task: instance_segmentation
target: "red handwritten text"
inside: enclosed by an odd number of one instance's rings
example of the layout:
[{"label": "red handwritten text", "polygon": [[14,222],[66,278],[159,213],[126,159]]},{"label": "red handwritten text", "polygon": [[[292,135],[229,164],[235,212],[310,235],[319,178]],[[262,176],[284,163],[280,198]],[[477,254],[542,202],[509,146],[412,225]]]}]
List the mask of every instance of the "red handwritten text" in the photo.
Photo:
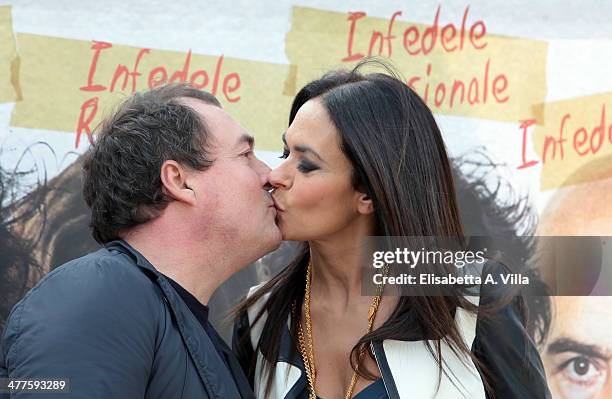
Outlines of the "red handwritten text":
[{"label": "red handwritten text", "polygon": [[[153,67],[145,73],[138,70],[143,58],[151,53],[151,49],[145,48],[141,49],[135,54],[135,58],[130,68],[124,64],[118,64],[112,76],[108,82],[104,82],[104,78],[96,75],[97,69],[103,52],[112,48],[112,43],[95,41],[90,45],[93,53],[88,72],[86,85],[80,87],[80,91],[91,92],[104,92],[127,91],[133,94],[137,89],[140,78],[146,76],[146,87],[153,88],[168,83],[178,82],[182,83],[187,82],[199,89],[209,91],[214,95],[222,95],[229,103],[235,103],[239,101],[241,96],[237,93],[241,86],[241,76],[236,72],[225,73],[223,68],[224,56],[220,55],[216,60],[214,72],[203,69],[192,69],[192,54],[191,49],[186,53],[182,69],[170,71],[167,66],[161,65]],[[81,134],[85,133],[91,144],[92,140],[92,129],[91,125],[97,113],[99,97],[92,97],[85,101],[81,107],[77,122],[75,147],[79,146]]]},{"label": "red handwritten text", "polygon": [[[411,56],[422,55],[427,55],[438,46],[448,53],[462,51],[467,44],[478,50],[482,50],[488,45],[485,40],[486,26],[483,20],[474,21],[468,29],[467,25],[469,6],[465,8],[460,27],[450,23],[442,27],[439,26],[439,19],[442,7],[438,5],[432,25],[423,29],[414,24],[405,29],[399,36],[394,34],[394,25],[396,18],[402,15],[401,11],[394,12],[388,22],[386,32],[376,30],[372,31],[366,54],[370,56],[375,55],[393,57],[393,43],[401,40],[401,48]],[[346,56],[342,58],[342,62],[353,62],[364,58],[364,52],[359,52],[355,48],[355,37],[358,27],[358,21],[366,16],[366,12],[353,12],[348,15],[349,28],[347,40]]]}]

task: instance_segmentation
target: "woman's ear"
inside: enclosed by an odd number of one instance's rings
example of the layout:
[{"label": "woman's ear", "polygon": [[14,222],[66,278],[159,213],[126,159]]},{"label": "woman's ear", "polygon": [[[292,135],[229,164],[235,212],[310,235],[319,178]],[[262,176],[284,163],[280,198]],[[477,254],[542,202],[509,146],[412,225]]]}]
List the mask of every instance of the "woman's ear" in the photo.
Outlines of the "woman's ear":
[{"label": "woman's ear", "polygon": [[368,194],[357,192],[357,211],[361,214],[366,215],[371,214],[374,212],[374,208],[372,200]]},{"label": "woman's ear", "polygon": [[175,200],[183,202],[191,205],[195,205],[196,201],[195,191],[189,183],[188,171],[175,161],[171,160],[167,160],[162,165],[160,171],[160,176],[163,188],[168,195]]}]

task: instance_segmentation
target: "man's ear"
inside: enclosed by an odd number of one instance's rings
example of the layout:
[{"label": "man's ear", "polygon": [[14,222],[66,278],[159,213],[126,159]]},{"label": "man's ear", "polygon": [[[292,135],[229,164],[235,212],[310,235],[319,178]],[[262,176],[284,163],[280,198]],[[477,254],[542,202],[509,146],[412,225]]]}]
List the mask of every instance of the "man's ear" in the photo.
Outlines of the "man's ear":
[{"label": "man's ear", "polygon": [[361,214],[365,215],[372,214],[374,211],[374,206],[372,200],[368,194],[357,192],[357,211]]},{"label": "man's ear", "polygon": [[188,181],[188,171],[174,160],[166,160],[162,165],[160,171],[160,176],[163,188],[170,197],[178,201],[184,202],[191,205],[195,205],[196,196],[193,188]]}]

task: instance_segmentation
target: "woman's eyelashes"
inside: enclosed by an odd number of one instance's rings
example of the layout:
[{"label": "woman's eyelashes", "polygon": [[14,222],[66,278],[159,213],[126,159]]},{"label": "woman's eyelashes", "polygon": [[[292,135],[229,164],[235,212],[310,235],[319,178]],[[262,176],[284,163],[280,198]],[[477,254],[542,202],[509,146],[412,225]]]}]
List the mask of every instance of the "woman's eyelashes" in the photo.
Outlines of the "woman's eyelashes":
[{"label": "woman's eyelashes", "polygon": [[[301,159],[298,164],[297,167],[298,171],[302,173],[308,173],[318,169],[320,168],[311,162],[305,159]],[[289,149],[284,147],[283,152],[283,153],[279,158],[283,159],[287,159],[289,157],[290,153]]]},{"label": "woman's eyelashes", "polygon": [[318,169],[318,167],[310,162],[305,160],[301,160],[297,167],[298,170],[303,173],[308,173]]}]

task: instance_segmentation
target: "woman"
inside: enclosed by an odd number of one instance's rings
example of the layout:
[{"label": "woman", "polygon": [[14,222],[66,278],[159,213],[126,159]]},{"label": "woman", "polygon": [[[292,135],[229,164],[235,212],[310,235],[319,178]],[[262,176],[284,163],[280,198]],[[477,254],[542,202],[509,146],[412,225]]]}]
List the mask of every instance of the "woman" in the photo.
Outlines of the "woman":
[{"label": "woman", "polygon": [[306,85],[296,96],[290,114],[290,125],[284,136],[286,161],[270,173],[269,180],[275,188],[273,196],[278,209],[278,222],[285,240],[304,241],[304,248],[289,266],[267,283],[253,288],[238,309],[239,316],[235,326],[234,347],[260,398],[379,398],[538,398],[549,397],[542,366],[534,346],[525,333],[520,296],[507,300],[493,313],[484,309],[497,300],[482,298],[477,307],[458,290],[451,296],[400,296],[361,296],[361,253],[363,239],[369,236],[434,236],[461,239],[463,233],[456,204],[451,170],[441,134],[429,109],[412,90],[396,78],[383,74],[360,74],[361,65],[351,72],[332,72]]}]

